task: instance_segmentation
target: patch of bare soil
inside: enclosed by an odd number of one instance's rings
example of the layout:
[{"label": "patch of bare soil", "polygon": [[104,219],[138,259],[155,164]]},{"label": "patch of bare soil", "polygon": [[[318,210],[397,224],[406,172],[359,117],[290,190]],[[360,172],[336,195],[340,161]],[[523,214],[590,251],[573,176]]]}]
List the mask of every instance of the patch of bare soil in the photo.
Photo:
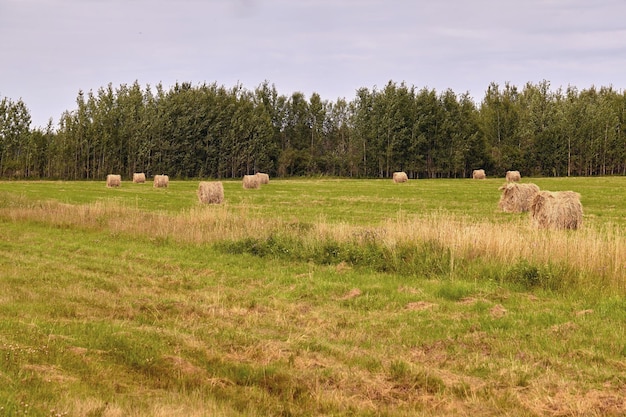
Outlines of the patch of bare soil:
[{"label": "patch of bare soil", "polygon": [[419,301],[415,302],[411,302],[406,305],[406,309],[414,311],[421,311],[430,309],[434,308],[438,305],[437,304],[429,302],[423,301]]},{"label": "patch of bare soil", "polygon": [[501,304],[497,304],[491,309],[490,310],[490,315],[494,318],[500,318],[504,317],[507,313],[508,312]]},{"label": "patch of bare soil", "polygon": [[356,288],[352,289],[339,298],[341,300],[346,300],[354,298],[360,296],[362,293],[360,289]]}]

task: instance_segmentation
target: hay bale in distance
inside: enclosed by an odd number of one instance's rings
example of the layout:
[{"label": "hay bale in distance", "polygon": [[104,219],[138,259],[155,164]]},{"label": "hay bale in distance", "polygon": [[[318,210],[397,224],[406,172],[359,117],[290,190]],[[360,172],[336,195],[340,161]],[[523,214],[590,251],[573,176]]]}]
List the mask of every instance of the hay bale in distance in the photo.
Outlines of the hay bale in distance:
[{"label": "hay bale in distance", "polygon": [[115,187],[120,187],[121,185],[121,175],[112,174],[108,174],[106,180],[106,185],[108,188]]},{"label": "hay bale in distance", "polygon": [[486,175],[484,169],[478,169],[473,171],[472,176],[473,179],[486,179]]},{"label": "hay bale in distance", "polygon": [[169,177],[166,175],[155,175],[154,178],[153,187],[156,188],[167,188],[169,184]]},{"label": "hay bale in distance", "polygon": [[507,182],[519,182],[521,178],[520,172],[518,171],[507,171],[505,177]]},{"label": "hay bale in distance", "polygon": [[532,183],[522,184],[509,182],[499,188],[502,192],[498,206],[503,212],[517,213],[529,211],[534,197],[540,190],[538,186]]},{"label": "hay bale in distance", "polygon": [[198,188],[197,193],[200,203],[207,204],[221,204],[224,199],[224,191],[222,182],[218,181],[209,182],[207,181],[201,181]]},{"label": "hay bale in distance", "polygon": [[401,171],[402,172],[394,172],[392,177],[394,183],[403,183],[408,181],[408,177],[406,173]]},{"label": "hay bale in distance", "polygon": [[269,175],[265,173],[258,172],[258,173],[254,174],[258,177],[260,185],[261,184],[269,184]]},{"label": "hay bale in distance", "polygon": [[256,189],[260,188],[260,181],[258,176],[254,175],[244,175],[243,178],[243,188],[246,189]]},{"label": "hay bale in distance", "polygon": [[541,191],[535,195],[530,208],[531,216],[534,225],[540,228],[563,229],[577,229],[582,225],[583,209],[580,200],[580,194],[572,191],[551,192],[549,191]]},{"label": "hay bale in distance", "polygon": [[133,176],[133,183],[144,183],[146,182],[146,178],[145,173],[134,173]]}]

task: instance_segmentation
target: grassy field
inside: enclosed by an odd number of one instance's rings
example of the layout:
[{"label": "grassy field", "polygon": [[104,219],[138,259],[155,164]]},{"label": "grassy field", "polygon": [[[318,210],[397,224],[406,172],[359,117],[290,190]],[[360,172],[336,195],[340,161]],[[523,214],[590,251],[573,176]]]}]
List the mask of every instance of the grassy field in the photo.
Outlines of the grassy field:
[{"label": "grassy field", "polygon": [[224,181],[225,204],[201,207],[195,195],[198,181],[171,181],[167,190],[125,181],[120,189],[107,189],[102,182],[0,182],[0,415],[13,416],[492,416],[617,416],[626,414],[626,178],[622,177],[523,179],[551,191],[572,190],[581,193],[585,217],[581,230],[552,231],[532,229],[527,214],[508,214],[497,211],[501,180],[415,180],[396,185],[389,180],[277,179],[257,190],[243,190],[240,181]]}]

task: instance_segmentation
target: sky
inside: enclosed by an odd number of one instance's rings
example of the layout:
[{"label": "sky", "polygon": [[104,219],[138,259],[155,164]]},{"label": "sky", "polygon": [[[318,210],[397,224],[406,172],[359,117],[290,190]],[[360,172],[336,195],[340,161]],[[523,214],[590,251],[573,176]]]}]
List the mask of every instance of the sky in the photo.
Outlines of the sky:
[{"label": "sky", "polygon": [[282,96],[301,91],[308,98],[315,92],[325,101],[354,100],[358,88],[383,89],[389,81],[441,92],[467,93],[480,104],[490,83],[511,84],[521,89],[528,83],[549,82],[552,91],[570,86],[583,90],[593,86],[626,89],[626,0],[207,0],[0,0],[0,97],[23,101],[31,113],[33,127],[45,127],[51,118],[55,126],[63,112],[75,110],[78,92],[98,91],[101,87],[138,83],[144,88],[161,83],[166,90],[177,82],[189,82],[193,85],[216,83],[230,88],[239,85],[252,91],[267,80]]}]

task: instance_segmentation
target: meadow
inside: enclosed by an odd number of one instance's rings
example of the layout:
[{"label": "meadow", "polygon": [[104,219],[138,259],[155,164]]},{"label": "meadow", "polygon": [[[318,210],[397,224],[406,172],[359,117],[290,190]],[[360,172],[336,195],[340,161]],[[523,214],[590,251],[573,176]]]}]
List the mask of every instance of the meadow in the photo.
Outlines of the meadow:
[{"label": "meadow", "polygon": [[549,191],[572,190],[581,193],[584,210],[583,228],[571,232],[533,229],[527,213],[513,214],[497,211],[501,179],[414,180],[398,185],[389,180],[307,179],[273,179],[258,190],[243,190],[240,181],[224,180],[225,203],[218,205],[199,205],[195,192],[199,181],[172,181],[166,190],[124,181],[120,188],[106,189],[104,182],[0,181],[0,415],[63,416],[479,416],[587,416],[626,414],[626,177],[522,179]]}]

